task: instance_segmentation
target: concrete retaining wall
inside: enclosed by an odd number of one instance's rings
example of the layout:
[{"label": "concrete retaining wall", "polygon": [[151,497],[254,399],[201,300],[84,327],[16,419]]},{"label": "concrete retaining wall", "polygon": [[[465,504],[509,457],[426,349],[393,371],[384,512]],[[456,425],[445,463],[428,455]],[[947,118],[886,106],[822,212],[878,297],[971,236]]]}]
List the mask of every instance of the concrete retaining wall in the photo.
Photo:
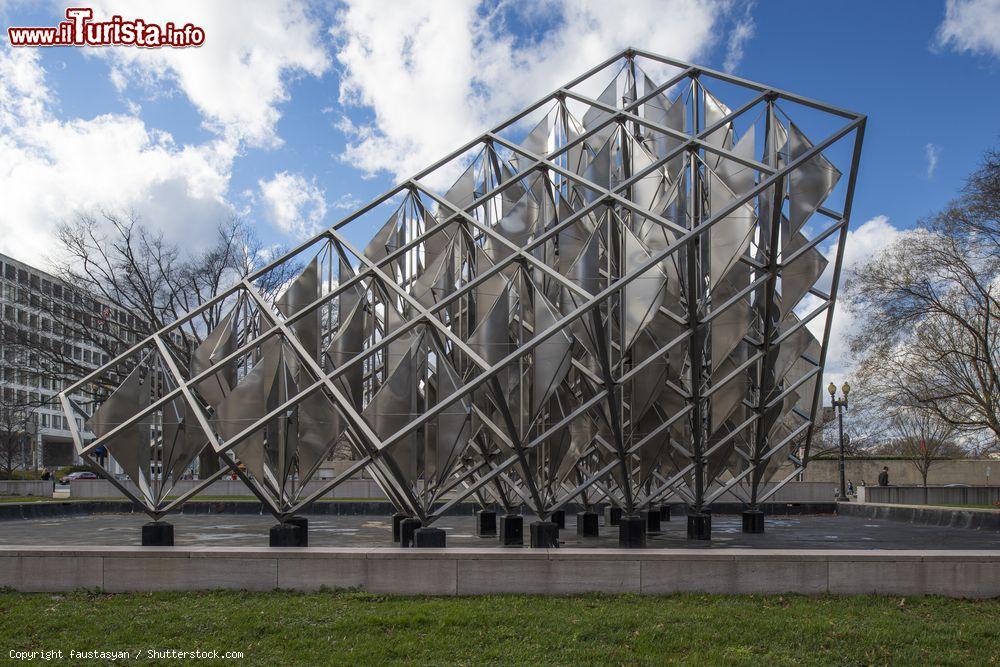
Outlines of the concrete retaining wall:
[{"label": "concrete retaining wall", "polygon": [[925,489],[921,486],[893,486],[883,487],[858,487],[858,500],[862,502],[885,503],[907,505],[991,505],[1000,502],[1000,486],[945,487],[939,486],[929,486]]},{"label": "concrete retaining wall", "polygon": [[35,496],[52,497],[54,488],[54,481],[50,480],[46,481],[42,480],[0,480],[0,496]]},{"label": "concrete retaining wall", "polygon": [[299,549],[94,547],[90,548],[46,548],[0,547],[0,586],[22,591],[67,591],[77,589],[98,589],[111,592],[224,589],[271,590],[317,590],[321,588],[356,588],[376,593],[448,595],[512,593],[569,594],[586,592],[664,594],[680,592],[926,595],[978,598],[1000,597],[1000,553],[988,551],[941,552],[925,551],[790,551],[738,549],[619,550],[603,549],[543,550],[451,549],[440,550],[321,548]]},{"label": "concrete retaining wall", "polygon": [[[987,485],[1000,483],[1000,460],[980,459],[955,459],[951,460],[936,461],[929,470],[928,483],[938,485],[960,483],[974,485]],[[922,484],[920,473],[911,461],[899,459],[847,459],[845,463],[845,476],[857,486],[863,481],[869,486],[876,485],[879,473],[885,465],[889,468],[890,482],[895,485],[915,485]],[[810,461],[802,477],[803,481],[839,484],[839,462],[834,459],[819,459]],[[784,478],[793,471],[789,464],[785,464],[776,475],[780,478]]]},{"label": "concrete retaining wall", "polygon": [[[350,479],[343,482],[322,497],[329,498],[386,499],[385,495],[374,481],[367,479]],[[111,498],[124,497],[118,489],[105,479],[96,480],[75,480],[70,483],[70,495],[74,498]],[[252,495],[244,483],[238,480],[218,480],[198,494],[202,496],[247,496]],[[200,482],[196,480],[182,480],[176,484],[170,495],[180,495],[190,490]],[[312,481],[307,483],[305,491],[307,495],[321,488],[324,482]],[[125,485],[137,493],[136,487],[129,481]]]}]

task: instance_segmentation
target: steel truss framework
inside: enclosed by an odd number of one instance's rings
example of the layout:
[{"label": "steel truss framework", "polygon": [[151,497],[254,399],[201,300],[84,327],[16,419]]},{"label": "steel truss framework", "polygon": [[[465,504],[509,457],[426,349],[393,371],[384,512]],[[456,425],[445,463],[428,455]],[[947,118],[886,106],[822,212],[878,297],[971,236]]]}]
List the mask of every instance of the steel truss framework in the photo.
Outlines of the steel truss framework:
[{"label": "steel truss framework", "polygon": [[[631,48],[607,60],[381,196],[61,393],[78,452],[96,466],[95,451],[103,446],[121,465],[139,492],[101,472],[157,520],[232,469],[280,520],[300,510],[365,467],[396,506],[427,525],[466,497],[512,509],[523,504],[544,519],[569,502],[611,502],[630,514],[670,498],[680,498],[698,512],[729,491],[756,508],[805,467],[813,433],[866,117],[760,84]],[[163,342],[181,324],[213,307],[227,313],[182,365]],[[173,498],[174,480],[209,446],[228,466],[190,491]],[[290,262],[303,270],[278,299],[268,301],[255,286],[257,279]],[[306,488],[337,443],[350,444],[355,462],[337,478]],[[348,242],[349,225],[367,225],[386,205],[394,211],[363,250]],[[93,412],[68,397],[99,380],[119,387]],[[791,115],[805,115],[826,137],[814,144]],[[97,439],[84,441],[73,417],[82,415]],[[449,175],[458,179],[444,192],[433,186]],[[835,254],[832,267],[819,249],[824,242]],[[733,109],[722,102],[723,92],[742,101]],[[790,461],[792,473],[775,480],[778,470]]]}]

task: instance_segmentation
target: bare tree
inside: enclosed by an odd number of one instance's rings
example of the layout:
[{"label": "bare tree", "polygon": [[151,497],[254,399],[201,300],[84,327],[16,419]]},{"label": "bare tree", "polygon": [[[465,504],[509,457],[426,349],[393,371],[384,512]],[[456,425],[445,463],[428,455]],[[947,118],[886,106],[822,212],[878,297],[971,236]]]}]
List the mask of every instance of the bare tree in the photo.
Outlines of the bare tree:
[{"label": "bare tree", "polygon": [[979,170],[969,178],[961,197],[939,213],[924,221],[921,227],[902,236],[875,259],[847,275],[845,289],[848,305],[857,314],[862,326],[851,341],[851,349],[860,359],[858,376],[890,404],[921,411],[954,428],[972,433],[990,432],[995,445],[1000,435],[1000,288],[1000,186],[1000,155],[991,151]]},{"label": "bare tree", "polygon": [[[845,455],[849,457],[862,455],[878,446],[884,437],[887,426],[885,420],[880,419],[882,407],[876,399],[870,395],[870,389],[860,382],[852,379],[851,403],[844,415]],[[816,458],[839,454],[839,430],[837,417],[832,407],[823,407],[814,431],[810,457]]]},{"label": "bare tree", "polygon": [[0,477],[10,480],[15,469],[30,462],[31,438],[34,432],[35,410],[38,406],[25,399],[18,398],[18,393],[7,387],[0,395]]},{"label": "bare tree", "polygon": [[[123,352],[145,336],[178,320],[187,310],[218,295],[262,266],[270,254],[246,223],[234,218],[219,225],[214,242],[200,252],[189,253],[148,228],[133,214],[103,212],[99,217],[83,214],[57,228],[57,250],[50,261],[54,275],[61,280],[40,295],[32,294],[30,306],[39,312],[39,327],[5,327],[4,343],[18,350],[18,357],[27,370],[49,376],[56,386],[68,384],[87,374],[96,365]],[[194,348],[224,315],[230,301],[222,300],[213,308],[182,324],[175,335],[163,339],[179,362],[186,367]],[[292,278],[296,267],[290,265],[267,274],[255,282],[258,289],[266,295],[272,295]],[[111,388],[97,385],[90,389],[98,396]],[[89,348],[96,348],[96,357]]]},{"label": "bare tree", "polygon": [[937,418],[934,414],[924,411],[903,408],[895,412],[890,420],[893,439],[881,448],[881,453],[899,455],[910,461],[921,475],[922,485],[926,490],[930,468],[939,461],[962,456],[965,452],[953,439],[956,432],[955,427]]}]

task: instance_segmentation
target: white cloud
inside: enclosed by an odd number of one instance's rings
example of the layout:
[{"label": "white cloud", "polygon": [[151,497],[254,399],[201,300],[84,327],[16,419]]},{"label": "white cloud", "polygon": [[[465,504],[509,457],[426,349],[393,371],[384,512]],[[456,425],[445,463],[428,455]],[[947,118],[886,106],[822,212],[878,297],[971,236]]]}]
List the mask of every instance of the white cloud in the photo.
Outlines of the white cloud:
[{"label": "white cloud", "polygon": [[937,45],[941,47],[950,47],[957,51],[991,55],[1000,58],[1000,0],[947,0],[945,18],[939,27],[936,38]]},{"label": "white cloud", "polygon": [[940,152],[940,148],[932,143],[927,143],[925,146],[925,154],[927,162],[926,171],[926,177],[929,179],[933,177],[939,160]]},{"label": "white cloud", "polygon": [[[338,43],[336,56],[344,69],[341,84],[341,103],[369,108],[373,119],[367,123],[340,123],[349,140],[343,159],[369,173],[387,172],[401,179],[409,176],[542,95],[629,45],[689,60],[701,58],[714,43],[721,18],[732,10],[729,0],[634,0],[625,12],[620,5],[600,0],[547,0],[540,5],[503,4],[494,11],[473,0],[458,2],[376,2],[349,0],[331,31]],[[505,11],[520,11],[525,23],[551,25],[543,34],[518,40],[507,28]]]},{"label": "white cloud", "polygon": [[351,193],[345,193],[338,198],[332,205],[333,208],[339,210],[348,210],[352,211],[358,208],[365,202]]},{"label": "white cloud", "polygon": [[[899,239],[904,232],[892,225],[886,215],[879,215],[870,219],[857,228],[848,232],[843,264],[843,268],[847,270],[858,267],[868,262],[894,242]],[[832,265],[828,272],[832,274]],[[828,256],[833,256],[832,251]]]},{"label": "white cloud", "polygon": [[51,94],[45,82],[45,73],[39,62],[39,54],[38,50],[22,49],[0,49],[0,129],[11,130],[21,123],[38,123],[46,117],[45,101]]},{"label": "white cloud", "polygon": [[[892,225],[886,215],[877,215],[847,234],[841,282],[843,288],[844,277],[848,271],[860,267],[875,257],[906,233]],[[833,381],[839,385],[853,370],[855,361],[850,355],[849,340],[859,324],[856,315],[852,313],[841,291],[835,308],[825,374],[825,382]],[[833,259],[836,255],[836,242],[832,242],[822,251],[831,261],[819,284],[825,289],[829,289],[833,273]],[[821,315],[810,322],[808,327],[818,340],[822,337],[825,318]],[[798,309],[799,313],[808,312],[821,304],[820,299],[809,294]]]},{"label": "white cloud", "polygon": [[203,28],[206,34],[205,44],[197,48],[178,49],[108,48],[87,50],[87,54],[108,59],[112,67],[112,80],[120,89],[134,83],[155,94],[160,93],[165,84],[179,88],[204,117],[205,125],[231,142],[245,142],[259,147],[280,144],[275,128],[280,116],[279,105],[288,99],[288,80],[302,73],[318,77],[329,68],[329,58],[322,41],[323,35],[319,21],[308,12],[304,4],[291,0],[216,0],[209,2],[158,0],[138,4],[121,0],[99,0],[93,4],[96,19],[118,14],[159,23],[173,21],[180,26],[190,22]]},{"label": "white cloud", "polygon": [[314,181],[307,180],[303,175],[281,171],[269,180],[261,179],[258,183],[265,208],[265,214],[269,221],[284,232],[300,238],[306,238],[317,234],[328,211],[324,192]]},{"label": "white cloud", "polygon": [[742,60],[746,43],[755,35],[756,25],[751,13],[754,4],[750,2],[746,7],[743,16],[738,20],[729,37],[723,69],[728,72],[734,72]]},{"label": "white cloud", "polygon": [[136,212],[153,228],[164,232],[168,238],[194,243],[209,236],[219,221],[232,211],[225,198],[235,148],[221,140],[199,145],[178,145],[170,134],[148,127],[137,117],[120,114],[104,114],[91,119],[58,120],[50,106],[58,103],[47,84],[38,51],[18,50],[0,45],[0,190],[3,194],[3,205],[0,209],[0,250],[25,261],[39,263],[52,252],[52,237],[55,225],[80,211],[127,208]]}]

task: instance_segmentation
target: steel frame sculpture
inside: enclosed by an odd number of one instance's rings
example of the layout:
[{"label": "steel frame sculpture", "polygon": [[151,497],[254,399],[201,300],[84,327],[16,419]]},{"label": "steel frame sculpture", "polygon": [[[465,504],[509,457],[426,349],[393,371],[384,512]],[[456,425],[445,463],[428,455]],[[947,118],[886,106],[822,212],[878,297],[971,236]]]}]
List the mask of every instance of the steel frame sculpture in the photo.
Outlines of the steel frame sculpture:
[{"label": "steel frame sculpture", "polygon": [[[630,516],[672,497],[687,503],[694,522],[724,493],[744,498],[751,515],[806,465],[821,397],[822,379],[866,118],[762,84],[631,48],[605,61],[384,194],[59,394],[79,454],[96,466],[94,452],[102,444],[123,467],[140,493],[102,472],[157,520],[213,481],[170,499],[171,482],[208,446],[239,476],[280,521],[286,519],[365,467],[397,508],[427,525],[469,496],[513,510],[523,504],[544,520],[570,502],[611,502]],[[163,342],[183,323],[212,308],[228,312],[183,366]],[[308,493],[305,486],[339,441],[355,452],[352,467]],[[270,302],[255,286],[256,279],[289,262],[305,268],[279,298]],[[93,412],[69,398],[82,387],[112,378],[119,387]],[[349,242],[353,227],[368,226],[387,204],[395,210],[362,251]],[[825,136],[813,144],[789,113],[803,116]],[[81,415],[97,438],[86,442],[74,419]],[[831,276],[820,248],[824,242],[835,250]],[[793,472],[767,486],[780,467],[790,460]],[[733,110],[709,88],[742,100]],[[459,178],[444,191],[436,185],[450,174]],[[819,340],[806,326],[823,321]]]}]

